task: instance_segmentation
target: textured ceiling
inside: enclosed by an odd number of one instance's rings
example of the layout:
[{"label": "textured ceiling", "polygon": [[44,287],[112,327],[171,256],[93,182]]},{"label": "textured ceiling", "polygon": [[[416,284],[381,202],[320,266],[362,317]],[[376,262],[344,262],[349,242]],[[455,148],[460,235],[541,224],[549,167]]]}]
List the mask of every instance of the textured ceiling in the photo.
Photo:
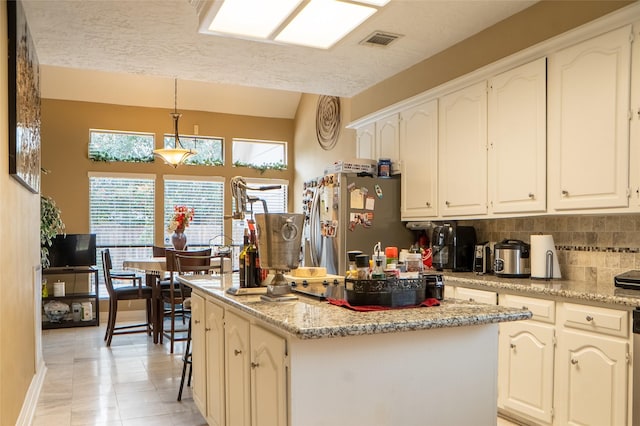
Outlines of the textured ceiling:
[{"label": "textured ceiling", "polygon": [[[195,8],[186,0],[143,1],[139,0],[22,0],[41,65],[122,73],[289,91],[351,97],[387,78],[531,5],[534,1],[455,0],[451,1],[421,0],[393,0],[381,11],[328,51],[302,47],[263,43],[201,34],[197,32],[198,20]],[[404,36],[385,48],[362,45],[358,43],[376,29]]]}]

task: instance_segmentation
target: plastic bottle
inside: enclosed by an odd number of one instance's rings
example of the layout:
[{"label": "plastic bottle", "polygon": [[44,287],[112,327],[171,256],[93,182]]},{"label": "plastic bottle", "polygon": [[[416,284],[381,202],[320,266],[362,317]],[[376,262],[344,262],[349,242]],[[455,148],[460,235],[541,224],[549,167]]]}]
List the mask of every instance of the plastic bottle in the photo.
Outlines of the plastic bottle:
[{"label": "plastic bottle", "polygon": [[388,269],[394,269],[397,267],[398,259],[398,248],[396,247],[385,247],[385,253],[387,266],[385,267]]},{"label": "plastic bottle", "polygon": [[239,286],[242,288],[246,287],[245,270],[245,261],[247,249],[249,245],[249,232],[246,227],[244,230],[243,242],[243,246],[242,250],[239,255]]}]

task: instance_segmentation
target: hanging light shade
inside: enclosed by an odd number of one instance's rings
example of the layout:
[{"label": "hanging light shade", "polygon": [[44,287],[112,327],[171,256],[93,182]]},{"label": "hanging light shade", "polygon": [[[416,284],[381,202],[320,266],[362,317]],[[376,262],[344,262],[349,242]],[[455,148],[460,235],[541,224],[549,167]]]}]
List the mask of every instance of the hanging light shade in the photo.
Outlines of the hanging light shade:
[{"label": "hanging light shade", "polygon": [[174,136],[175,144],[174,148],[163,148],[154,150],[154,154],[163,160],[168,164],[174,167],[174,168],[184,163],[185,160],[191,156],[196,154],[196,151],[189,149],[184,149],[180,143],[178,122],[182,114],[177,112],[177,79],[175,79],[174,92],[174,112],[171,113],[174,123]]}]

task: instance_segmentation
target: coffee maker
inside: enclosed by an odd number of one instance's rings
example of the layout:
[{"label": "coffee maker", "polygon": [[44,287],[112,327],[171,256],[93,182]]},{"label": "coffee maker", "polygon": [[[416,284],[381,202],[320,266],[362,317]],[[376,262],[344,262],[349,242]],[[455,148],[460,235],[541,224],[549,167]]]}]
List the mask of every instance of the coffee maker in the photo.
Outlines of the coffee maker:
[{"label": "coffee maker", "polygon": [[474,259],[474,253],[476,242],[476,235],[474,226],[459,226],[453,221],[434,226],[431,240],[432,246],[432,264],[435,269],[439,271],[446,269],[456,272],[469,272],[473,271]]}]

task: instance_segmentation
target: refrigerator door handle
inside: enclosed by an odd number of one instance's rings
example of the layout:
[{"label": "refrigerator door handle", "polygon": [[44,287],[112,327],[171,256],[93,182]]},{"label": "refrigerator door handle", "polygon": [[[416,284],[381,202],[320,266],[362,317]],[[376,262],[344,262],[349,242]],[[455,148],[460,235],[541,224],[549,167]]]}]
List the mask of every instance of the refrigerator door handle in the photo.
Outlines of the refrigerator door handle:
[{"label": "refrigerator door handle", "polygon": [[314,193],[311,205],[309,227],[310,225],[310,231],[309,235],[310,239],[310,251],[312,266],[319,266],[320,261],[319,254],[318,242],[321,237],[320,234],[320,220],[319,201],[321,188],[318,188]]}]

